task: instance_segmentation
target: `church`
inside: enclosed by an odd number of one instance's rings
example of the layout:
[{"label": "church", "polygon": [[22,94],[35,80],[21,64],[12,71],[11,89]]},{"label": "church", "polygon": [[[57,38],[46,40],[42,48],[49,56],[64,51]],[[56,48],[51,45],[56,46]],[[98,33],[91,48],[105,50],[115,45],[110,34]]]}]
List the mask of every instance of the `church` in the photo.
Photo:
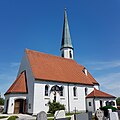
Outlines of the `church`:
[{"label": "church", "polygon": [[35,115],[41,111],[43,111],[48,112],[49,106],[48,107],[48,102],[53,100],[62,104],[64,104],[66,113],[67,112],[74,112],[75,108],[78,112],[83,112],[90,111],[94,112],[96,110],[100,107],[108,105],[116,106],[116,100],[115,102],[116,97],[109,94],[101,91],[100,89],[100,85],[89,72],[85,67],[77,63],[74,59],[74,50],[71,39],[70,34],[67,16],[66,10],[65,8],[64,13],[63,34],[62,33],[61,50],[60,48],[61,55],[60,57],[32,50],[26,49],[19,68],[18,74],[15,81],[13,83],[10,87],[6,92],[5,95],[5,99],[4,112],[10,114],[17,113],[26,113],[30,114]]}]

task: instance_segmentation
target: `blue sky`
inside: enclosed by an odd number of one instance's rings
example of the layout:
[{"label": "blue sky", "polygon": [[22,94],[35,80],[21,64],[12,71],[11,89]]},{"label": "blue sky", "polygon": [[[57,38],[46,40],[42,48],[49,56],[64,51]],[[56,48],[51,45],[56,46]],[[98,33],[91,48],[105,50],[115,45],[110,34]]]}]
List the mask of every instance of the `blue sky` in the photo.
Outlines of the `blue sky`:
[{"label": "blue sky", "polygon": [[0,0],[0,90],[3,95],[15,79],[17,74],[20,62],[24,53],[24,49],[26,48],[43,52],[59,56],[60,54],[60,45],[62,36],[63,18],[64,7],[66,7],[67,11],[71,36],[74,48],[74,59],[79,63],[85,66],[94,77],[101,85],[101,90],[120,97],[120,35],[120,0],[78,0],[74,1],[66,0],[31,0]]}]

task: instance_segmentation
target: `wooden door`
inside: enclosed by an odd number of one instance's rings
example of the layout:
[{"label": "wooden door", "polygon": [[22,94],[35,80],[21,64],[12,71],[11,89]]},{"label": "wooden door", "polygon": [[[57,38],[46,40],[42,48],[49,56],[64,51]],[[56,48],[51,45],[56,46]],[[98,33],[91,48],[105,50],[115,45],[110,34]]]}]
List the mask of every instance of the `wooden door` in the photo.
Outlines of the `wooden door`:
[{"label": "wooden door", "polygon": [[15,102],[14,113],[17,114],[19,113],[20,107],[20,101],[16,100]]}]

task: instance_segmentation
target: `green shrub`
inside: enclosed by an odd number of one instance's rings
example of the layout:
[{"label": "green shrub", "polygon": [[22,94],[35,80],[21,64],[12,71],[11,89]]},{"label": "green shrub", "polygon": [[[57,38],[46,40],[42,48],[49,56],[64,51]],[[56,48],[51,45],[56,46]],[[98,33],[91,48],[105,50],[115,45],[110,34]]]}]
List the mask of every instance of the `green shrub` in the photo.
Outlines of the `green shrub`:
[{"label": "green shrub", "polygon": [[116,100],[117,106],[120,106],[120,98],[119,96]]},{"label": "green shrub", "polygon": [[113,113],[114,112],[118,109],[112,106],[105,106],[100,108],[100,109],[104,111],[105,110],[112,109]]},{"label": "green shrub", "polygon": [[0,116],[0,119],[7,118],[9,116]]},{"label": "green shrub", "polygon": [[48,113],[54,114],[56,112],[54,111],[61,110],[65,110],[65,106],[61,104],[58,102],[52,101],[54,102],[49,102],[48,105],[49,105],[49,109]]},{"label": "green shrub", "polygon": [[4,99],[2,98],[0,98],[0,105],[4,105]]},{"label": "green shrub", "polygon": [[100,108],[100,109],[104,111],[105,118],[106,117],[108,117],[108,109],[112,109],[113,113],[114,112],[118,109],[112,106],[105,106]]},{"label": "green shrub", "polygon": [[19,117],[17,116],[11,116],[6,120],[17,120],[15,119]]}]

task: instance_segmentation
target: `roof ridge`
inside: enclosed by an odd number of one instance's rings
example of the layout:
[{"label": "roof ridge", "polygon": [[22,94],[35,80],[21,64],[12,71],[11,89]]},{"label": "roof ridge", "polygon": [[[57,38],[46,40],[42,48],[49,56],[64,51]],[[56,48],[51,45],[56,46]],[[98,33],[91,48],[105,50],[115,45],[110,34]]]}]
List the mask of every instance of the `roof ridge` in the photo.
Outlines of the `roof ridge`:
[{"label": "roof ridge", "polygon": [[50,54],[42,52],[36,51],[37,50],[33,50],[26,48],[25,51],[26,53],[30,51],[37,53],[41,53],[42,54],[47,55],[61,59],[65,60],[74,61],[76,64],[77,62],[76,61],[72,59],[64,58],[60,56]]}]

